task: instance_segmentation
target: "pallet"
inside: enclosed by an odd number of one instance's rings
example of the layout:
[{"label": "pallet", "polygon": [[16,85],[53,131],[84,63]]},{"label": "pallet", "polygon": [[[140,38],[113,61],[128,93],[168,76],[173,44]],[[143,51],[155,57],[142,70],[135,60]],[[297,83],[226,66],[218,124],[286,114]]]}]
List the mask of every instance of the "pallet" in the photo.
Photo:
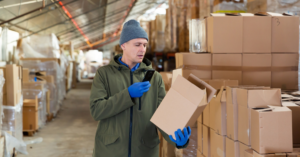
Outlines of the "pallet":
[{"label": "pallet", "polygon": [[54,116],[53,117],[53,113],[49,114],[47,116],[47,122],[53,121],[52,120]]},{"label": "pallet", "polygon": [[33,131],[35,130],[23,130],[23,135],[28,136],[32,136],[37,132],[39,131],[37,130]]}]

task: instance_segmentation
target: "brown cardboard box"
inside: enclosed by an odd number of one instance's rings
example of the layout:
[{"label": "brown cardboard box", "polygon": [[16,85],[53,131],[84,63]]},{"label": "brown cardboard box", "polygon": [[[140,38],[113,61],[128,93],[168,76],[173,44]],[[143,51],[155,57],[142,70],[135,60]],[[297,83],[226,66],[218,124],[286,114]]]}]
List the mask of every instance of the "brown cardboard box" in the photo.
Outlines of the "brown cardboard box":
[{"label": "brown cardboard box", "polygon": [[203,125],[208,126],[206,127],[210,127],[210,103],[208,103],[208,104],[205,108],[202,114],[203,114]]},{"label": "brown cardboard box", "polygon": [[212,75],[212,79],[221,79],[238,80],[238,82],[242,82],[242,54],[213,54],[212,57],[212,66],[213,64],[212,70],[213,68]]},{"label": "brown cardboard box", "polygon": [[10,106],[14,106],[20,103],[21,98],[22,94],[22,67],[20,67],[14,64],[10,65],[6,65],[6,67],[1,67],[2,70],[3,68],[4,79],[5,77],[5,82],[3,88],[3,105]]},{"label": "brown cardboard box", "polygon": [[243,53],[271,53],[271,16],[265,15],[267,16],[257,16],[251,13],[241,13],[243,20]]},{"label": "brown cardboard box", "polygon": [[198,149],[196,149],[202,153],[203,151],[203,128],[202,124],[198,122],[197,127],[197,135]]},{"label": "brown cardboard box", "polygon": [[243,54],[243,65],[242,84],[245,85],[250,85],[267,86],[271,86],[271,58],[272,60],[271,54]]},{"label": "brown cardboard box", "polygon": [[227,115],[226,119],[227,129],[227,136],[228,138],[233,140],[236,141],[238,140],[238,109],[237,98],[236,89],[239,88],[246,88],[244,89],[251,88],[261,88],[263,87],[255,86],[227,86],[226,89],[226,111]]},{"label": "brown cardboard box", "polygon": [[292,112],[289,108],[285,107],[273,107],[266,109],[251,109],[251,125],[250,129],[251,139],[251,147],[257,152],[261,154],[270,153],[292,152],[293,150],[292,124]]},{"label": "brown cardboard box", "polygon": [[[203,113],[198,117],[197,121],[198,123],[203,124]],[[204,112],[204,111],[203,110],[203,112]]]},{"label": "brown cardboard box", "polygon": [[211,157],[211,141],[210,128],[204,125],[203,126],[203,155],[206,157]]},{"label": "brown cardboard box", "polygon": [[160,72],[161,75],[164,82],[166,92],[167,91],[171,88],[172,77],[172,73],[170,72]]},{"label": "brown cardboard box", "polygon": [[38,118],[38,100],[37,95],[35,99],[24,99],[23,104],[23,131],[34,131],[38,130],[39,126],[38,123],[39,116]]},{"label": "brown cardboard box", "polygon": [[197,152],[197,157],[205,157],[202,153],[202,151],[201,153],[198,149]]},{"label": "brown cardboard box", "polygon": [[299,49],[299,16],[289,16],[276,13],[269,13],[272,17],[272,36],[271,34],[272,40],[272,53],[298,53]]},{"label": "brown cardboard box", "polygon": [[177,156],[175,154],[175,147],[169,143],[164,139],[163,140],[162,155],[164,157],[173,157]]},{"label": "brown cardboard box", "polygon": [[228,138],[226,138],[226,147],[225,145],[226,151],[226,157],[240,157],[239,154],[239,143],[238,141],[234,141]]},{"label": "brown cardboard box", "polygon": [[272,88],[291,89],[298,90],[298,68],[299,58],[299,54],[288,54],[284,53],[286,54],[272,54]]},{"label": "brown cardboard box", "polygon": [[226,87],[227,86],[238,86],[239,84],[238,80],[227,80],[221,79],[218,79],[214,80],[203,80],[206,82],[214,88],[217,89],[221,89],[222,86]]},{"label": "brown cardboard box", "polygon": [[208,52],[213,53],[241,53],[243,48],[242,49],[243,41],[243,30],[242,32],[243,24],[243,17],[239,16],[230,16],[223,14],[211,14],[211,16],[207,18],[207,34]]},{"label": "brown cardboard box", "polygon": [[294,148],[292,153],[287,153],[287,157],[300,157],[300,148]]},{"label": "brown cardboard box", "polygon": [[[176,79],[174,83],[169,91],[152,117],[150,121],[165,132],[170,135],[174,135],[174,131],[178,129],[178,128],[182,129],[188,126],[194,126],[198,118],[202,113],[204,109],[207,104],[211,99],[215,92],[215,89],[214,89],[206,83],[192,74],[191,73],[190,78],[186,79],[179,75],[174,79]],[[168,112],[168,115],[166,116],[165,112]]]},{"label": "brown cardboard box", "polygon": [[23,68],[23,82],[29,82],[29,73],[30,73],[28,68]]},{"label": "brown cardboard box", "polygon": [[210,131],[211,139],[211,157],[225,157],[226,155],[226,137],[224,136],[218,135],[220,134],[215,133],[215,131],[211,129]]},{"label": "brown cardboard box", "polygon": [[244,151],[244,156],[247,157],[286,157],[286,153],[282,153],[270,154],[260,154],[255,151],[251,149],[248,149]]},{"label": "brown cardboard box", "polygon": [[293,136],[293,144],[300,144],[300,133],[299,135],[300,129],[300,106],[299,106],[292,102],[282,102],[282,105],[289,108],[292,112],[292,120]]},{"label": "brown cardboard box", "polygon": [[251,134],[250,130],[251,126],[250,127],[251,113],[251,108],[268,108],[268,106],[281,106],[281,90],[279,89],[242,89],[240,88],[236,90],[237,94],[238,114],[238,141],[239,141],[249,146],[251,145],[250,140]]},{"label": "brown cardboard box", "polygon": [[238,146],[239,152],[239,156],[242,157],[246,157],[244,152],[246,152],[244,151],[250,148],[244,144],[240,142],[238,142],[238,144],[239,148]]},{"label": "brown cardboard box", "polygon": [[218,134],[223,135],[221,136],[226,136],[226,92],[223,86],[221,88],[217,94],[216,93],[216,97],[213,97],[210,103],[210,127]]},{"label": "brown cardboard box", "polygon": [[266,12],[267,10],[267,0],[247,0],[247,12],[250,13]]},{"label": "brown cardboard box", "polygon": [[200,54],[192,53],[177,53],[175,54],[176,64],[176,68],[183,68],[183,77],[187,79],[190,74],[193,74],[199,78],[204,79],[211,79],[211,54],[204,53]]}]

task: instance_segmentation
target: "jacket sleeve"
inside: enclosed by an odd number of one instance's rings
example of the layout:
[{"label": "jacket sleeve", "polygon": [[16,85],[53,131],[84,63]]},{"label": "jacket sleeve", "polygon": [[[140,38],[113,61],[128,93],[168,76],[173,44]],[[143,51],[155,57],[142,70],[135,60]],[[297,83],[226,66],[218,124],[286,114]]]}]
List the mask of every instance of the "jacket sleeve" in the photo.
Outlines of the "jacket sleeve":
[{"label": "jacket sleeve", "polygon": [[[158,107],[164,98],[166,94],[165,87],[164,83],[162,79],[162,76],[158,73],[159,78],[158,83],[159,81],[159,86],[158,101],[157,107]],[[189,139],[188,141],[185,145],[181,147],[177,147],[175,143],[171,141],[168,134],[167,134],[159,128],[157,129],[159,130],[166,141],[178,149],[182,149],[187,147],[189,143]],[[176,131],[175,129],[174,132]]]},{"label": "jacket sleeve", "polygon": [[127,88],[112,96],[109,96],[106,88],[110,88],[106,85],[104,79],[105,81],[106,75],[102,74],[100,69],[98,69],[95,77],[92,84],[90,99],[90,111],[93,118],[97,121],[108,118],[114,116],[123,111],[129,108],[134,105],[135,105],[130,96]]}]

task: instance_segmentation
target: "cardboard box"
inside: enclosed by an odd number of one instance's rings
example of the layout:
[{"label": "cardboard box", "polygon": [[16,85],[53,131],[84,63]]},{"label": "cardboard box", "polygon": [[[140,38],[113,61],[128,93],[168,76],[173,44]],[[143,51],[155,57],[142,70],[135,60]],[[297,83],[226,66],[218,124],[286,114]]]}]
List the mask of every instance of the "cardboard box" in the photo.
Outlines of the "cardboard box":
[{"label": "cardboard box", "polygon": [[242,157],[246,157],[245,154],[245,150],[249,149],[250,148],[246,145],[240,142],[238,142],[238,144],[239,148],[238,146],[239,152],[239,156]]},{"label": "cardboard box", "polygon": [[226,92],[223,86],[221,88],[217,94],[216,93],[216,97],[213,97],[210,103],[210,127],[218,134],[223,135],[221,136],[226,136]]},{"label": "cardboard box", "polygon": [[293,150],[292,124],[292,111],[286,107],[273,107],[266,109],[251,109],[251,128],[250,132],[251,136],[251,147],[257,152],[261,154],[270,153],[292,152]]},{"label": "cardboard box", "polygon": [[38,122],[39,117],[38,114],[38,100],[37,95],[35,99],[24,99],[23,104],[23,131],[34,131],[38,130],[39,127]]},{"label": "cardboard box", "polygon": [[3,88],[3,105],[10,106],[14,106],[21,102],[20,101],[22,96],[22,78],[23,76],[22,71],[22,67],[21,67],[14,64],[10,65],[6,65],[6,67],[1,67],[2,70],[3,68],[4,79],[5,77],[5,82]]},{"label": "cardboard box", "polygon": [[299,106],[292,102],[282,102],[282,105],[289,108],[292,112],[292,120],[293,136],[293,144],[300,144],[300,133],[299,135],[300,129],[300,106]]},{"label": "cardboard box", "polygon": [[266,12],[267,10],[267,0],[247,0],[247,12],[250,13]]},{"label": "cardboard box", "polygon": [[165,88],[166,92],[167,91],[171,88],[172,78],[172,73],[170,72],[160,72],[161,75],[164,82]]},{"label": "cardboard box", "polygon": [[226,137],[224,136],[218,135],[220,134],[215,133],[215,131],[211,129],[210,131],[211,139],[211,157],[225,157],[226,155]]},{"label": "cardboard box", "polygon": [[206,127],[210,127],[210,103],[208,103],[208,104],[205,108],[202,114],[203,114],[203,125],[208,126]]},{"label": "cardboard box", "polygon": [[163,157],[175,157],[176,156],[175,153],[175,147],[167,142],[164,138],[163,140],[163,146],[162,151]]},{"label": "cardboard box", "polygon": [[300,148],[294,148],[292,153],[287,153],[287,157],[299,157],[300,155]]},{"label": "cardboard box", "polygon": [[20,58],[20,61],[38,61],[43,62],[54,61],[58,63],[60,66],[60,58]]},{"label": "cardboard box", "polygon": [[[214,89],[206,83],[191,73],[190,78],[186,79],[179,75],[176,79],[174,83],[169,91],[152,117],[150,121],[165,132],[170,135],[174,135],[174,131],[178,129],[178,128],[182,129],[188,126],[194,126],[198,118],[202,113],[204,109],[207,104],[211,99],[215,92],[215,89]],[[166,117],[166,112],[168,114]]]},{"label": "cardboard box", "polygon": [[183,68],[183,74],[182,74],[184,78],[188,78],[190,74],[194,74],[196,76],[201,79],[211,79],[212,75],[211,77],[211,54],[203,53],[199,54],[193,53],[177,53],[175,54],[176,64],[176,68]]},{"label": "cardboard box", "polygon": [[213,53],[241,53],[243,49],[242,47],[243,43],[243,32],[242,27],[243,29],[243,17],[239,16],[230,16],[228,13],[227,15],[223,14],[211,14],[211,16],[207,18],[207,36],[208,52]]},{"label": "cardboard box", "polygon": [[210,157],[211,155],[211,141],[210,128],[204,125],[203,126],[203,155],[206,157]]},{"label": "cardboard box", "polygon": [[240,82],[242,82],[242,54],[213,54],[212,57],[212,66],[213,64],[212,70],[213,68],[212,75],[212,79],[222,79],[237,80]]},{"label": "cardboard box", "polygon": [[272,54],[272,87],[275,88],[287,89],[294,90],[298,90],[298,70],[299,58],[299,54],[288,54],[284,53],[286,54]]},{"label": "cardboard box", "polygon": [[197,157],[205,157],[202,153],[202,151],[201,153],[198,149],[197,152]]},{"label": "cardboard box", "polygon": [[234,141],[228,138],[226,138],[226,147],[225,145],[226,149],[226,157],[240,157],[239,152],[239,143],[238,141]]},{"label": "cardboard box", "polygon": [[27,68],[23,68],[23,82],[29,82],[29,69]]},{"label": "cardboard box", "polygon": [[217,79],[215,80],[203,80],[206,82],[215,89],[221,89],[222,86],[226,87],[227,86],[238,86],[239,84],[238,80],[227,80],[221,79]]},{"label": "cardboard box", "polygon": [[243,54],[243,62],[242,84],[244,85],[248,85],[267,86],[271,86],[271,64],[272,66],[271,58],[272,60],[271,54]]},{"label": "cardboard box", "polygon": [[298,53],[299,49],[299,16],[291,16],[286,14],[270,13],[269,13],[272,17],[272,36],[271,34],[272,40],[272,53]]},{"label": "cardboard box", "polygon": [[196,149],[202,153],[203,151],[203,128],[202,124],[198,122],[197,127],[197,135],[198,149]]},{"label": "cardboard box", "polygon": [[251,112],[251,108],[268,108],[268,106],[281,106],[281,90],[279,89],[246,89],[238,88],[240,89],[236,89],[237,94],[238,114],[238,141],[239,141],[249,146],[251,145],[250,140],[251,134],[250,130],[251,126],[250,127]]},{"label": "cardboard box", "polygon": [[244,156],[247,157],[286,157],[286,153],[282,153],[270,154],[260,154],[251,149],[248,149],[244,151]]},{"label": "cardboard box", "polygon": [[243,19],[243,53],[271,53],[271,16],[268,16],[268,14],[261,14],[258,16],[251,13],[241,13],[241,15]]}]

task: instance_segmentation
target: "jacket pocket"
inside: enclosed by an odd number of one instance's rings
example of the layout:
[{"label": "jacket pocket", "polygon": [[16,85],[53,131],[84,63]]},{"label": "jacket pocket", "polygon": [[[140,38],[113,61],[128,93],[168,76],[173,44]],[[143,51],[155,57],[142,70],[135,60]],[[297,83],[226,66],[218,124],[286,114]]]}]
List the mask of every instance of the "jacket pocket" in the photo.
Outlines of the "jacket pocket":
[{"label": "jacket pocket", "polygon": [[152,148],[156,147],[160,142],[159,138],[155,138],[148,140],[142,139],[141,143],[142,141],[142,145],[143,144],[147,147]]},{"label": "jacket pocket", "polygon": [[114,143],[118,141],[119,137],[118,135],[103,134],[102,134],[98,136],[98,139],[106,146]]}]

